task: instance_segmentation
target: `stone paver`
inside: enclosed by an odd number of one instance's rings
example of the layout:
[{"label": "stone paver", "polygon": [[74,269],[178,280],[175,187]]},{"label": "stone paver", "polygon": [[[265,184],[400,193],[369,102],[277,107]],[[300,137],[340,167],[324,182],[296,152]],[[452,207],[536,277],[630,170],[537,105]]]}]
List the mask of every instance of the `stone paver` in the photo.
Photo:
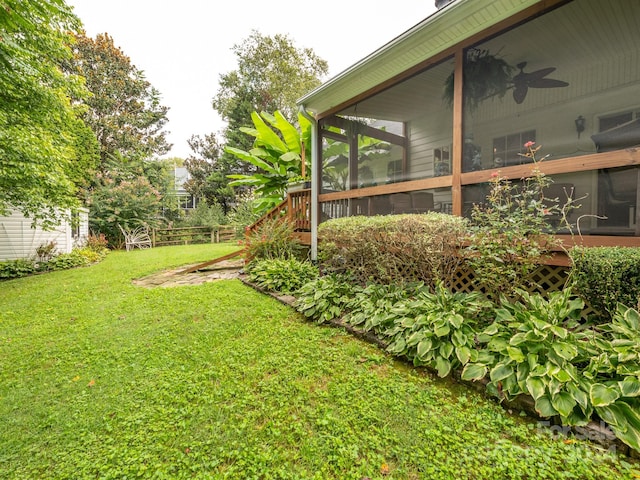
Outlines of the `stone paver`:
[{"label": "stone paver", "polygon": [[215,264],[200,271],[186,274],[181,274],[181,272],[193,265],[184,265],[171,270],[167,270],[145,277],[133,280],[133,284],[147,288],[162,287],[169,287],[195,285],[225,279],[230,279],[237,278],[241,275],[241,271],[244,266],[244,260],[229,260]]}]

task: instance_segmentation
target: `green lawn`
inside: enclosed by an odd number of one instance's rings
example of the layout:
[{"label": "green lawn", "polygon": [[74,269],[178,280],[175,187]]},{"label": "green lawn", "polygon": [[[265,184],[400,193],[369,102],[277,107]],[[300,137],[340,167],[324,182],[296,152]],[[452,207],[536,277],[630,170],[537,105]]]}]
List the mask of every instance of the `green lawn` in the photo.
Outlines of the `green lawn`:
[{"label": "green lawn", "polygon": [[469,390],[404,366],[375,348],[336,329],[308,323],[291,309],[235,280],[184,287],[147,289],[131,285],[131,279],[173,266],[207,260],[234,250],[234,245],[203,245],[112,253],[99,265],[0,283],[0,479],[123,478],[342,479],[385,478],[402,479],[608,479],[635,478],[629,464],[589,444],[551,439],[534,425]]}]

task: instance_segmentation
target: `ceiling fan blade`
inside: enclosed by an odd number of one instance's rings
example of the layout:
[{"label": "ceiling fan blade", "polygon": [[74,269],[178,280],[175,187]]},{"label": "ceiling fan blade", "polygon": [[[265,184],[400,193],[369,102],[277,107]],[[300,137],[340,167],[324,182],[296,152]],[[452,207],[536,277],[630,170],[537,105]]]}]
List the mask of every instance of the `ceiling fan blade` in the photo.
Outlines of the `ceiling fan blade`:
[{"label": "ceiling fan blade", "polygon": [[527,72],[521,71],[512,78],[513,83],[529,83],[533,81],[538,80],[542,78],[552,72],[557,68],[554,67],[550,67],[532,72]]},{"label": "ceiling fan blade", "polygon": [[534,88],[548,88],[565,87],[569,85],[567,82],[553,79],[541,78],[543,79],[538,79],[530,82],[528,86]]},{"label": "ceiling fan blade", "polygon": [[513,95],[514,100],[517,104],[521,104],[524,100],[528,91],[528,87],[525,85],[521,85],[523,86],[517,86],[514,88]]},{"label": "ceiling fan blade", "polygon": [[529,80],[537,79],[542,78],[548,75],[556,70],[556,67],[547,67],[549,68],[545,68],[534,71],[529,73],[524,74],[528,76]]}]

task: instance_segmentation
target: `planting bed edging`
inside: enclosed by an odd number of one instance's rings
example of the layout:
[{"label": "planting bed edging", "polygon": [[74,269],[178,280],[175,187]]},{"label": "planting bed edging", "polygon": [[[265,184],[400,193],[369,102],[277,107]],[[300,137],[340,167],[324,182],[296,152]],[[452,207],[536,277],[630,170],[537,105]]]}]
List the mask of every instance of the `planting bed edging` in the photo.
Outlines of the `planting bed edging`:
[{"label": "planting bed edging", "polygon": [[[456,382],[472,388],[491,400],[497,402],[508,410],[519,410],[524,412],[529,416],[553,431],[567,437],[571,434],[578,438],[588,440],[605,448],[632,458],[640,458],[640,452],[637,452],[616,437],[612,430],[603,421],[599,423],[592,421],[584,427],[562,425],[559,416],[548,418],[540,417],[535,410],[535,402],[531,396],[521,394],[511,402],[506,400],[500,401],[495,397],[486,394],[486,384],[489,382],[485,379],[475,382],[462,380],[460,376],[461,372],[452,370],[450,375]],[[389,344],[372,333],[363,331],[338,319],[334,319],[323,324],[344,329],[355,336],[386,350]],[[240,275],[239,279],[246,285],[264,294],[271,296],[285,305],[294,308],[295,296],[268,291],[248,281],[244,275]],[[436,374],[428,366],[416,367],[411,363],[410,365],[415,368],[423,368],[431,374]],[[394,356],[394,358],[405,361],[403,357]]]}]

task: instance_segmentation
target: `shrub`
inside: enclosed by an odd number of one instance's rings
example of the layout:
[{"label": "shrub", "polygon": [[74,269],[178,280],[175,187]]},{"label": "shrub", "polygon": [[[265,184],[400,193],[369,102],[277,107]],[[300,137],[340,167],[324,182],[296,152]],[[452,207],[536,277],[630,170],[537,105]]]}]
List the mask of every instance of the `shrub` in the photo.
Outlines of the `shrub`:
[{"label": "shrub", "polygon": [[201,201],[197,204],[196,208],[188,212],[182,220],[176,223],[176,227],[198,227],[202,226],[211,227],[229,223],[224,213],[222,206],[216,203],[210,205],[205,201]]},{"label": "shrub", "polygon": [[96,252],[102,252],[108,250],[108,242],[104,234],[97,234],[90,233],[85,243],[84,248],[87,248]]},{"label": "shrub", "polygon": [[269,259],[287,259],[292,258],[303,259],[306,255],[306,247],[294,236],[293,225],[284,218],[276,218],[263,221],[255,230],[248,233],[244,240],[239,243],[245,246],[247,251],[246,255],[249,261]]},{"label": "shrub", "polygon": [[629,247],[575,247],[569,252],[573,265],[570,275],[574,290],[597,312],[597,322],[609,321],[617,309],[617,304],[620,303],[628,307],[637,307],[640,299],[640,249]]},{"label": "shrub", "polygon": [[484,204],[474,205],[471,215],[471,233],[466,253],[478,287],[483,289],[491,299],[498,300],[502,294],[512,299],[518,289],[528,289],[537,286],[531,275],[541,262],[560,242],[552,235],[553,230],[547,219],[551,216],[558,216],[562,227],[570,227],[567,221],[567,214],[575,207],[572,200],[552,199],[545,197],[545,192],[553,181],[539,170],[537,163],[545,159],[536,160],[536,153],[540,150],[540,146],[534,147],[535,142],[528,142],[523,145],[529,151],[524,155],[533,162],[531,172],[519,182],[513,182],[500,176],[499,171],[493,174],[490,183],[490,191]]},{"label": "shrub", "polygon": [[314,279],[318,276],[318,270],[314,265],[307,261],[301,261],[291,258],[289,259],[275,259],[263,260],[250,263],[247,268],[249,280],[253,282],[258,286],[269,291],[285,293],[288,294],[293,293],[305,284]]},{"label": "shrub", "polygon": [[239,195],[236,198],[236,203],[232,210],[228,214],[229,223],[239,225],[245,227],[251,225],[260,218],[260,214],[255,212],[253,207],[254,199],[253,195],[250,192],[249,194]]},{"label": "shrub", "polygon": [[328,271],[340,273],[350,273],[358,283],[392,283],[423,282],[433,289],[441,278],[448,287],[455,281],[455,273],[462,260],[458,254],[459,243],[466,230],[466,220],[460,217],[432,212],[433,213],[366,217],[358,216],[330,220],[321,224],[318,233],[320,241],[320,259],[322,264]]},{"label": "shrub", "polygon": [[0,262],[0,279],[7,279],[16,278],[32,274],[36,272],[36,263],[30,259],[15,259],[17,260],[12,260]]},{"label": "shrub", "polygon": [[[40,263],[38,266],[38,271],[50,271],[67,269],[87,265],[91,263],[87,256],[82,253],[78,250],[74,250],[70,253],[63,253],[51,259],[47,262]],[[90,255],[97,255],[93,251],[86,249],[82,249],[92,254]]]},{"label": "shrub", "polygon": [[130,229],[136,228],[141,226],[154,227],[159,224],[159,214],[161,210],[161,195],[146,178],[142,176],[130,179],[115,171],[105,175],[99,175],[96,181],[96,186],[91,190],[88,200],[90,211],[89,219],[92,230],[105,234],[114,248],[120,248],[123,244],[123,237],[117,225]]},{"label": "shrub", "polygon": [[45,262],[49,260],[56,255],[57,242],[53,240],[49,242],[39,245],[36,249],[36,253],[37,257],[40,262]]}]

